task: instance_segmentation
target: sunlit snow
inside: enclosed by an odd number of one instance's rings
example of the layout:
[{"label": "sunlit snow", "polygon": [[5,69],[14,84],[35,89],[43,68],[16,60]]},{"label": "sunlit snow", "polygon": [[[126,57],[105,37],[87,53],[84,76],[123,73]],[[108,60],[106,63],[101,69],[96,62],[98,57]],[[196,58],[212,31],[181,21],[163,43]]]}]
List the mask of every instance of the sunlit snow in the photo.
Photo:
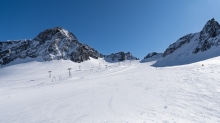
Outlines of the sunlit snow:
[{"label": "sunlit snow", "polygon": [[[34,61],[30,59],[25,60],[17,60],[7,65],[0,68],[0,122],[3,123],[89,123],[177,123],[187,123],[191,122],[196,123],[215,123],[220,122],[220,63],[219,65],[220,57],[216,57],[207,60],[184,65],[165,67],[155,67],[151,66],[155,61],[146,62],[132,61],[117,62],[113,63],[108,63],[101,59],[94,59],[81,63],[75,63],[67,60],[51,61],[45,62],[40,60]],[[72,68],[70,77],[68,68]],[[48,71],[51,71],[51,77],[50,79]]]}]

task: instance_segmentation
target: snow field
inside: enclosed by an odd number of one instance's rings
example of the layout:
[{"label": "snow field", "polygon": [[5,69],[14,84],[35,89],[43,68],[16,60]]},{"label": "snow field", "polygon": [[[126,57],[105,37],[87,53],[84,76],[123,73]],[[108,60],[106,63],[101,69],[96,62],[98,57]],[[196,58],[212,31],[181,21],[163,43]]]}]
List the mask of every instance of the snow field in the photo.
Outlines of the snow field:
[{"label": "snow field", "polygon": [[[80,64],[69,61],[35,62],[37,61],[28,62],[15,65],[10,65],[6,67],[0,68],[0,121],[3,123],[38,123],[42,122],[47,123],[152,123],[189,123],[193,122],[204,123],[208,122],[213,123],[220,122],[220,82],[219,77],[220,71],[220,67],[219,63],[220,57],[216,57],[211,59],[186,65],[165,67],[151,67],[156,61],[141,63],[135,61],[129,62],[129,61],[118,63],[105,63],[101,59],[97,60],[93,59]],[[56,77],[57,80],[52,82],[52,78],[49,78],[48,70],[52,70],[52,77]],[[71,72],[72,78],[68,74],[68,68],[72,68]],[[109,65],[106,70],[105,65]],[[61,81],[57,78],[61,76]],[[101,62],[101,68],[98,67]],[[82,67],[79,71],[79,65]]]}]

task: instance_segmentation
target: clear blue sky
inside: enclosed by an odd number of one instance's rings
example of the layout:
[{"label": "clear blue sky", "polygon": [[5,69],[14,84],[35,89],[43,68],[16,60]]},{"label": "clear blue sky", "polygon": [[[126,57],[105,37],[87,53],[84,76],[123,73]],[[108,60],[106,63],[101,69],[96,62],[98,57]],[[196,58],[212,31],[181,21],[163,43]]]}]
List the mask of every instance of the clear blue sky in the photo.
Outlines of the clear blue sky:
[{"label": "clear blue sky", "polygon": [[32,39],[39,33],[45,29],[60,26],[75,34],[79,41],[87,44],[104,54],[110,54],[116,52],[123,51],[125,52],[130,51],[135,56],[142,58],[150,52],[156,51],[157,52],[164,52],[167,47],[181,37],[189,33],[192,33],[200,31],[209,19],[214,18],[220,22],[220,0],[0,0],[0,41],[23,39]]}]

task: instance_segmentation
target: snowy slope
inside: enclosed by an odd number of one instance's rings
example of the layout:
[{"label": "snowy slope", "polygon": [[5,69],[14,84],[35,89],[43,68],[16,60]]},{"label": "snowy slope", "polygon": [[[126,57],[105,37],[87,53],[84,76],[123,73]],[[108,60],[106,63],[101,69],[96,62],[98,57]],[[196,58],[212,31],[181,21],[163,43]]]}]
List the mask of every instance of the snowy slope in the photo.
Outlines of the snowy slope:
[{"label": "snowy slope", "polygon": [[219,56],[220,49],[219,44],[220,46],[220,26],[218,22],[213,19],[210,19],[205,25],[201,31],[197,33],[193,33],[186,35],[179,39],[168,47],[163,54],[163,58],[157,61],[157,63],[153,65],[155,66],[168,66],[186,64],[196,62],[210,58],[214,57]]},{"label": "snowy slope", "polygon": [[162,57],[163,53],[151,52],[153,53],[150,53],[146,56],[143,58],[146,59],[157,57]]},{"label": "snowy slope", "polygon": [[[0,68],[0,121],[3,123],[28,123],[33,122],[37,123],[41,122],[48,123],[156,123],[154,122],[163,123],[216,123],[220,122],[220,85],[219,80],[220,68],[219,63],[220,57],[216,57],[211,59],[186,65],[169,67],[162,67],[158,68],[150,66],[156,61],[141,63],[135,60],[131,62],[129,61],[112,63],[108,63],[100,59],[94,59],[81,63],[75,63],[68,60],[49,61],[45,62],[32,60],[30,59],[24,62],[19,60]],[[72,68],[71,73],[73,77],[69,77],[68,68]],[[48,71],[52,71],[52,76],[50,79]],[[59,75],[62,78],[59,81]],[[78,69],[80,64],[81,70]]]},{"label": "snowy slope", "polygon": [[164,53],[151,52],[153,53],[149,53],[149,54],[145,56],[143,60],[140,61],[142,62],[146,62],[155,61],[161,58],[162,58],[163,54]]}]

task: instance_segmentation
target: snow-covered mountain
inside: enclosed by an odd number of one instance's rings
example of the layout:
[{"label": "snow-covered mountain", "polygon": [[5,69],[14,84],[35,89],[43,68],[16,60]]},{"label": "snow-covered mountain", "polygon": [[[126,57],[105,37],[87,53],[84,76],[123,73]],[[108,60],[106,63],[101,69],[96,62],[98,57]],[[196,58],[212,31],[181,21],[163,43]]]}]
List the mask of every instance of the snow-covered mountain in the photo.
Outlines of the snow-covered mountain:
[{"label": "snow-covered mountain", "polygon": [[[42,57],[42,59],[46,61],[63,59],[65,60],[69,59],[74,62],[82,62],[89,59],[89,57],[95,58],[104,57],[105,60],[110,62],[114,61],[133,60],[139,60],[135,57],[129,52],[126,53],[122,52],[114,53],[110,55],[103,55],[91,47],[85,44],[80,43],[74,35],[70,32],[60,27],[56,27],[54,28],[45,30],[36,36],[33,40],[15,41],[0,42],[0,65],[4,65],[9,63],[14,60],[19,58],[22,59],[29,57],[31,58]],[[168,47],[163,54],[159,54],[154,52],[147,55],[144,59],[147,59],[155,57],[159,58],[159,57],[163,56],[163,58],[160,58],[155,65],[164,66],[175,65],[189,63],[202,60],[220,55],[219,51],[220,39],[220,26],[218,22],[213,18],[207,22],[201,31],[196,33],[192,33],[184,36],[179,39]],[[199,57],[196,60],[195,57]]]},{"label": "snow-covered mountain", "polygon": [[4,65],[9,63],[14,60],[20,58],[20,59],[24,59],[28,57],[33,58],[35,58],[39,56],[43,58],[46,61],[63,59],[65,60],[70,59],[71,61],[78,62],[82,62],[89,59],[89,57],[96,58],[104,56],[91,47],[85,44],[80,43],[74,35],[74,34],[60,27],[56,27],[54,28],[48,29],[42,32],[36,36],[33,40],[15,41],[0,42],[0,65]]},{"label": "snow-covered mountain", "polygon": [[146,56],[143,58],[146,59],[158,57],[162,57],[163,53],[151,52],[153,53],[150,53]]},{"label": "snow-covered mountain", "polygon": [[[157,61],[156,65],[163,65],[161,66],[168,65],[175,65],[189,63],[198,61],[213,57],[218,56],[218,52],[220,52],[220,46],[219,48],[220,42],[220,25],[214,18],[208,21],[200,32],[194,33],[189,34],[182,37],[168,47],[163,54],[163,58]],[[211,56],[210,54],[211,52]]]},{"label": "snow-covered mountain", "polygon": [[145,58],[141,60],[141,63],[148,62],[155,61],[161,58],[162,58],[163,54],[164,53],[161,53],[153,52],[148,54],[144,57]]},{"label": "snow-covered mountain", "polygon": [[139,60],[139,58],[135,57],[129,52],[125,53],[126,52],[119,52],[117,53],[113,53],[110,55],[104,55],[104,59],[107,61],[112,62],[116,61],[131,60]]},{"label": "snow-covered mountain", "polygon": [[[218,33],[207,33],[214,30],[209,25],[206,31],[202,32],[202,37],[199,33],[191,34],[179,40],[166,50],[166,55],[154,52],[147,55],[142,63],[136,60],[131,62],[125,59],[138,59],[130,53],[119,52],[111,55],[107,55],[102,58],[94,59],[103,56],[87,45],[79,43],[73,34],[61,28],[56,28],[45,30],[32,40],[0,42],[0,53],[1,63],[5,64],[9,63],[11,64],[0,67],[0,119],[1,123],[52,123],[114,123],[220,123],[220,90],[219,77],[220,71],[219,67],[220,55],[220,49],[217,44],[219,38]],[[158,65],[172,65],[168,63],[180,63],[191,60],[196,59],[200,62],[180,66],[160,67],[153,67],[156,60]],[[103,60],[115,61],[126,60],[119,64],[115,62],[104,62]],[[48,62],[42,62],[35,59],[42,58],[46,60],[53,60]],[[70,60],[78,62],[86,60],[90,56],[90,60],[80,63],[71,62]],[[201,59],[213,57],[218,56],[214,58],[201,61]],[[215,44],[206,46],[208,43]],[[31,61],[32,57],[36,60]],[[207,40],[205,44],[203,40]],[[187,55],[183,54],[190,53]]]}]

